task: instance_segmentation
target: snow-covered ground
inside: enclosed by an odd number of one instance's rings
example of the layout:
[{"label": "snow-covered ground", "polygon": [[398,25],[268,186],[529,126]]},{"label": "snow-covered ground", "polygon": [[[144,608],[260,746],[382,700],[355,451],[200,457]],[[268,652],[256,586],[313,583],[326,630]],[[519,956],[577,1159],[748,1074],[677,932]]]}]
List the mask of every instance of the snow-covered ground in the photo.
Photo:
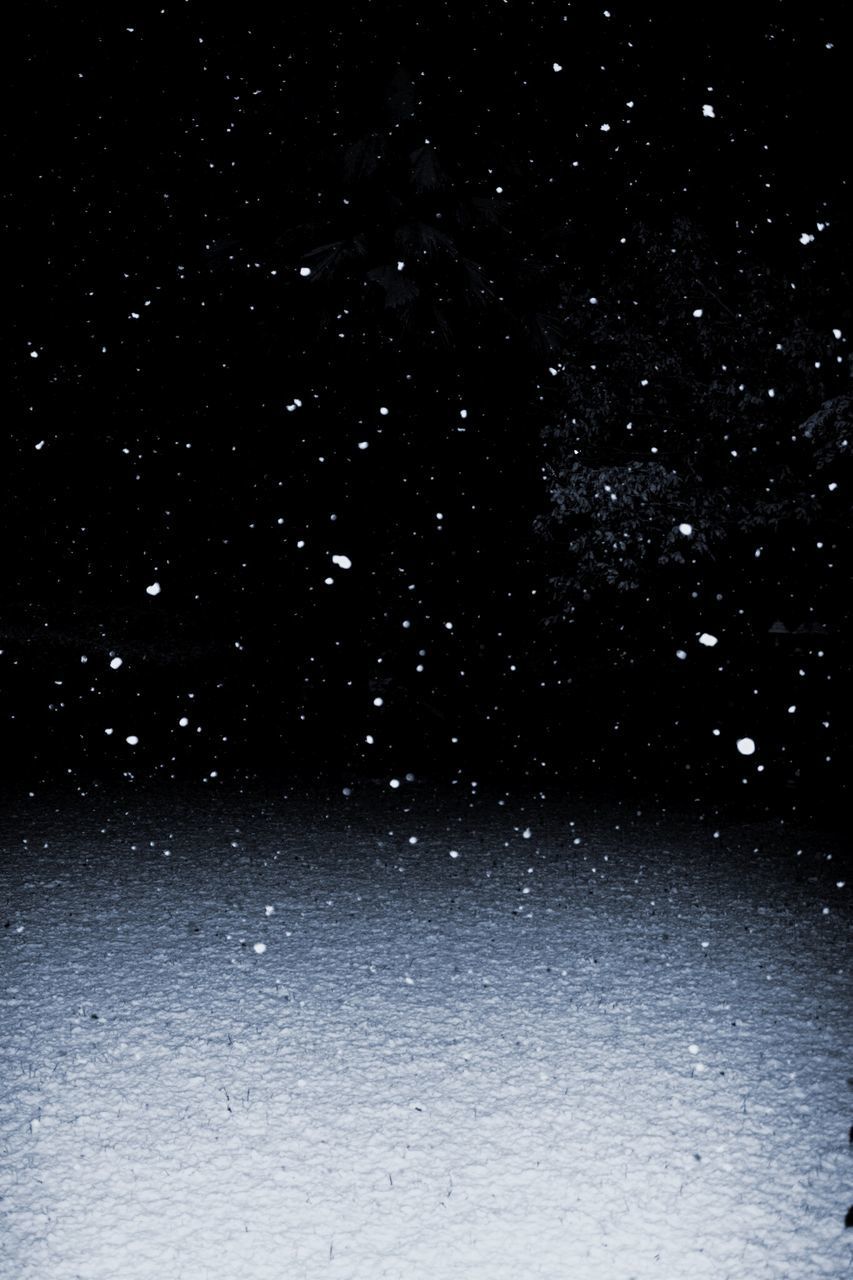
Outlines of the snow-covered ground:
[{"label": "snow-covered ground", "polygon": [[370,802],[151,794],[109,800],[96,790],[76,803],[24,798],[6,823],[2,878],[0,1085],[0,1275],[7,1280],[267,1280],[325,1277],[415,1280],[603,1280],[839,1277],[852,1269],[843,1223],[850,1196],[848,888],[831,845],[768,827],[736,830],[561,804],[438,797],[409,788]]}]

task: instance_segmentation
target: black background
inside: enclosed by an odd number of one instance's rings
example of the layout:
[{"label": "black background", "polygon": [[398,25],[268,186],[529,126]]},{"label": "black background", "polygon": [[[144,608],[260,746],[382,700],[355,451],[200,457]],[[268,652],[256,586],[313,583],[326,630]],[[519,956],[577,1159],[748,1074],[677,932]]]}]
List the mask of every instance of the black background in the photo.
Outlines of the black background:
[{"label": "black background", "polygon": [[[848,762],[848,500],[841,484],[833,557],[769,555],[766,584],[724,603],[707,626],[727,642],[678,661],[686,623],[677,601],[720,569],[695,563],[676,582],[651,580],[644,607],[618,590],[567,613],[550,580],[571,568],[571,547],[545,536],[547,428],[567,407],[549,369],[573,359],[560,320],[567,286],[591,288],[615,244],[642,225],[665,235],[679,217],[707,232],[716,252],[763,262],[782,279],[818,261],[822,323],[849,332],[849,60],[838,7],[764,2],[733,15],[719,7],[479,2],[462,6],[362,3],[344,18],[323,3],[215,11],[195,2],[92,10],[34,4],[9,42],[3,208],[7,260],[5,356],[8,426],[3,432],[2,737],[6,775],[140,778],[330,777],[344,785],[395,776],[567,783],[811,813],[842,806]],[[454,249],[404,267],[421,292],[414,307],[397,305],[393,268],[410,225],[446,228]],[[803,601],[817,598],[823,633],[772,637],[767,628],[779,616],[791,630],[809,620]],[[458,263],[477,261],[483,300]],[[756,756],[736,752],[740,736],[756,738]]]}]

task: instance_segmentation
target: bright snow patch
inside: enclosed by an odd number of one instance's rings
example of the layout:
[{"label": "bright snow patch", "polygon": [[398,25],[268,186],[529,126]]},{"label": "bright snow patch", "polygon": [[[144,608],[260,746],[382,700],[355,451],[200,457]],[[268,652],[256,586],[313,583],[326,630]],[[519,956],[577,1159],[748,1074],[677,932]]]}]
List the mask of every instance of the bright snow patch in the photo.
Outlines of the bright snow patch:
[{"label": "bright snow patch", "polygon": [[703,117],[708,118],[715,118],[715,114],[714,107],[710,104],[703,104],[702,111]]},{"label": "bright snow patch", "polygon": [[685,522],[679,524],[678,531],[684,536],[691,536],[693,532],[693,526],[690,524]]},{"label": "bright snow patch", "polygon": [[300,268],[299,273],[301,277],[305,278],[311,275],[311,270],[308,266],[304,266]]},{"label": "bright snow patch", "polygon": [[123,664],[123,660],[117,656],[112,658],[109,664],[111,669],[116,670],[120,668]]},{"label": "bright snow patch", "polygon": [[159,582],[155,582],[146,587],[146,591],[148,595],[154,596],[158,595],[161,591],[161,587]]},{"label": "bright snow patch", "polygon": [[[510,1280],[575,1276],[588,1280],[761,1280],[848,1275],[850,1246],[845,1230],[849,1098],[841,1065],[849,1051],[848,923],[838,874],[822,842],[795,840],[778,825],[766,840],[728,823],[723,841],[694,821],[670,827],[658,812],[635,820],[573,805],[532,814],[447,795],[411,799],[421,841],[413,850],[397,827],[400,799],[385,792],[356,824],[321,795],[269,806],[243,797],[226,810],[165,795],[134,803],[91,796],[57,820],[51,803],[11,812],[1,874],[10,928],[0,931],[3,1025],[0,1125],[4,1148],[2,1276],[21,1280],[149,1280],[154,1276],[236,1280],[336,1277],[352,1280]],[[542,850],[505,843],[513,827],[532,821]],[[593,859],[564,837],[572,819],[597,849]],[[51,836],[21,845],[21,831]]]},{"label": "bright snow patch", "polygon": [[562,69],[562,65],[555,61],[552,65],[553,71],[559,73]]},{"label": "bright snow patch", "polygon": [[337,554],[331,556],[332,563],[345,570],[352,568],[352,561],[347,555]]},{"label": "bright snow patch", "polygon": [[753,755],[756,749],[756,745],[753,739],[749,737],[743,737],[738,739],[736,743],[737,749],[742,755]]},{"label": "bright snow patch", "polygon": [[132,746],[138,745],[139,740],[138,736],[133,734],[126,736],[126,743]]},{"label": "bright snow patch", "polygon": [[718,642],[718,638],[711,634],[704,632],[698,637],[699,643],[707,647],[714,647]]}]

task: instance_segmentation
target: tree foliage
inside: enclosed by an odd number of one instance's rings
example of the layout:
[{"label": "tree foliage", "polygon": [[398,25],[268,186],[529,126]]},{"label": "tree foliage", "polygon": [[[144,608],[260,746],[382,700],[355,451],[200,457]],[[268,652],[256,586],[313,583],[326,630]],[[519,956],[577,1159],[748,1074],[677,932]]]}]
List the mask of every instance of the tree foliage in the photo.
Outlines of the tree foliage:
[{"label": "tree foliage", "polygon": [[305,271],[319,338],[329,335],[336,344],[351,342],[367,357],[377,354],[386,362],[394,349],[459,366],[463,360],[471,367],[506,342],[543,349],[553,344],[552,322],[541,300],[543,274],[531,250],[520,250],[513,225],[516,212],[500,181],[517,174],[520,162],[494,130],[484,133],[475,120],[455,129],[445,104],[401,65],[388,78],[384,94],[375,102],[368,93],[361,111],[348,121],[321,162],[325,186],[309,219],[290,229],[281,249]]},{"label": "tree foliage", "polygon": [[849,469],[849,440],[853,419],[844,329],[849,306],[819,263],[787,271],[730,246],[713,246],[696,224],[682,220],[665,233],[641,225],[610,254],[595,277],[578,269],[565,293],[563,323],[569,340],[552,395],[555,412],[545,431],[545,467],[549,504],[538,525],[550,542],[555,589],[562,608],[571,613],[580,602],[608,590],[637,593],[649,604],[662,587],[730,584],[734,575],[767,586],[768,563],[798,552],[807,531],[838,525]]}]

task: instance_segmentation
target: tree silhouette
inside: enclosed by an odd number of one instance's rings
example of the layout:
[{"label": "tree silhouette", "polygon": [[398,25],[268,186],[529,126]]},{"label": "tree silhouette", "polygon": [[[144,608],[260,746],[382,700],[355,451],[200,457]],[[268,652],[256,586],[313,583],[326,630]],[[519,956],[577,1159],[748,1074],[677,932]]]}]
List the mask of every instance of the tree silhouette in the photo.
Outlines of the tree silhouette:
[{"label": "tree silhouette", "polygon": [[318,163],[327,180],[313,218],[294,227],[281,242],[282,250],[306,276],[317,335],[353,347],[361,360],[377,354],[386,362],[396,348],[410,359],[426,358],[436,373],[465,364],[469,375],[497,352],[552,348],[558,334],[544,302],[544,274],[531,251],[520,250],[515,233],[520,211],[503,195],[500,178],[518,171],[518,161],[498,138],[469,121],[467,130],[456,128],[448,104],[430,97],[404,66],[395,69],[384,95],[358,132],[337,139],[331,156],[321,156]]},{"label": "tree silhouette", "polygon": [[851,401],[846,340],[850,320],[844,256],[832,251],[800,266],[763,259],[713,238],[693,222],[681,221],[668,229],[642,225],[586,273],[576,270],[566,291],[563,317],[568,343],[549,394],[554,416],[542,439],[548,505],[537,523],[550,564],[554,624],[568,623],[562,667],[584,671],[583,689],[573,694],[573,713],[599,729],[589,737],[636,776],[647,758],[660,776],[672,769],[680,785],[720,769],[735,782],[743,770],[733,741],[747,733],[761,742],[760,781],[825,789],[843,779],[843,748],[832,712],[850,678],[845,638],[851,625],[849,552]]},{"label": "tree silhouette", "polygon": [[663,234],[641,225],[599,273],[595,294],[578,273],[566,292],[564,324],[570,336],[553,400],[557,411],[545,434],[545,461],[550,503],[539,528],[551,539],[555,589],[566,608],[606,591],[639,593],[634,608],[666,586],[730,588],[735,574],[756,603],[756,589],[768,609],[780,609],[768,561],[779,571],[809,530],[839,536],[841,471],[849,466],[850,370],[844,338],[849,309],[832,260],[819,271],[786,271],[742,254],[719,251],[694,223],[682,220]]}]

